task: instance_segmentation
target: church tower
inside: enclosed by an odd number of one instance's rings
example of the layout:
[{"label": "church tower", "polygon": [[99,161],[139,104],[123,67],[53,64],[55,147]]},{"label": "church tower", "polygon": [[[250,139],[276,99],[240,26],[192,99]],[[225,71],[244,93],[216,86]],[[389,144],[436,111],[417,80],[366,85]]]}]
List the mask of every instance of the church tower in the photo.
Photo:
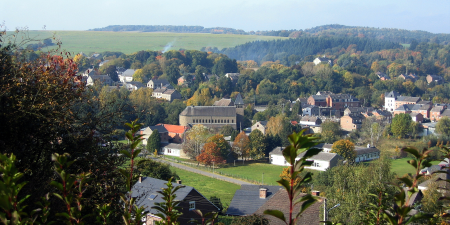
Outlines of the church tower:
[{"label": "church tower", "polygon": [[243,127],[244,115],[244,103],[242,98],[239,92],[237,95],[234,103],[236,108],[236,128],[242,131],[245,127]]}]

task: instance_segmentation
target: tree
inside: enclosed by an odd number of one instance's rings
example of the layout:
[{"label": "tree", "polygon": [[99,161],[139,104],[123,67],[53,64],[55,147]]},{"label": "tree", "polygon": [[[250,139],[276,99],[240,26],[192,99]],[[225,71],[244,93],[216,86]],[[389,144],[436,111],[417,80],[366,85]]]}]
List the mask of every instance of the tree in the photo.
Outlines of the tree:
[{"label": "tree", "polygon": [[230,136],[234,130],[232,126],[227,124],[228,125],[223,126],[220,130],[220,133],[225,136]]},{"label": "tree", "polygon": [[284,123],[283,123],[285,119],[286,119],[284,115],[280,114],[275,117],[271,117],[268,122],[267,125],[267,129],[266,134],[275,136],[280,134],[282,132]]},{"label": "tree", "polygon": [[233,141],[234,141],[236,137],[239,133],[237,130],[233,130],[231,134],[230,140]]},{"label": "tree", "polygon": [[370,140],[371,147],[372,146],[376,146],[379,140],[382,135],[386,125],[386,121],[382,121],[378,120],[375,116],[371,116],[373,117],[368,117],[364,119],[362,126],[361,132],[363,137],[365,137]]},{"label": "tree", "polygon": [[245,216],[240,216],[234,217],[232,221],[231,220],[231,225],[243,225],[241,224],[250,225],[269,225],[269,222],[264,216],[256,214],[251,214],[253,215]]},{"label": "tree", "polygon": [[225,163],[225,159],[221,156],[221,153],[216,143],[212,142],[207,142],[203,147],[201,154],[199,154],[196,158],[197,161],[206,165],[212,166],[213,162],[218,164],[219,163]]},{"label": "tree", "polygon": [[265,152],[266,148],[266,141],[264,136],[260,130],[256,129],[252,131],[249,136],[250,141],[250,145],[251,149],[249,154],[251,158],[256,159],[264,157]]},{"label": "tree", "polygon": [[298,121],[299,119],[299,115],[302,115],[302,108],[300,100],[299,100],[292,106],[292,110],[291,114],[290,119],[294,121]]},{"label": "tree", "polygon": [[105,72],[114,82],[118,82],[119,80],[118,73],[117,75],[117,70],[115,65],[112,65],[108,66]]},{"label": "tree", "polygon": [[357,154],[356,155],[355,147],[354,143],[348,140],[338,140],[340,141],[336,141],[332,146],[331,152],[339,155],[345,159],[351,162],[354,162],[355,159]]},{"label": "tree", "polygon": [[395,115],[393,119],[392,120],[391,126],[391,130],[394,136],[400,138],[402,138],[411,133],[411,126],[412,120],[411,116],[408,114],[402,114],[404,113]]},{"label": "tree", "polygon": [[445,116],[440,119],[436,125],[436,132],[441,135],[448,137],[450,137],[450,118],[449,118]]},{"label": "tree", "polygon": [[157,129],[154,129],[152,133],[148,139],[147,141],[147,145],[146,147],[149,154],[150,152],[150,154],[155,151],[155,150],[159,152],[161,149],[161,140],[159,132]]},{"label": "tree", "polygon": [[227,158],[227,157],[230,152],[231,148],[228,142],[225,140],[223,135],[219,134],[215,134],[207,139],[207,142],[212,142],[216,144],[216,146],[220,153],[223,158]]},{"label": "tree", "polygon": [[145,176],[154,178],[168,181],[171,177],[172,178],[176,180],[178,180],[181,178],[175,173],[177,172],[172,171],[170,165],[166,163],[160,162],[153,160],[146,160],[146,161],[142,163],[138,163],[137,172]]},{"label": "tree", "polygon": [[333,121],[327,120],[321,124],[322,131],[321,132],[321,140],[326,143],[333,143],[340,138],[342,132],[339,123]]},{"label": "tree", "polygon": [[206,127],[200,124],[198,124],[193,126],[190,130],[186,132],[186,140],[183,144],[183,149],[189,157],[194,158],[195,158],[201,153],[202,147],[207,141],[207,140],[211,135],[210,130]]},{"label": "tree", "polygon": [[241,131],[236,137],[233,143],[233,148],[234,152],[240,156],[241,156],[241,159],[244,160],[244,157],[248,157],[250,154],[251,147],[249,138],[248,137],[245,133],[244,131]]}]

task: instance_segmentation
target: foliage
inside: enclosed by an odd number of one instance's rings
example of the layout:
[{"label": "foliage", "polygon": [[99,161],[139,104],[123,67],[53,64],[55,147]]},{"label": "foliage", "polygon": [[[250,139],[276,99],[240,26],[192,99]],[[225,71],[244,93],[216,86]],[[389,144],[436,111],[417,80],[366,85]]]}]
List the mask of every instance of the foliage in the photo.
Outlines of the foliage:
[{"label": "foliage", "polygon": [[326,143],[333,143],[338,140],[339,140],[342,132],[340,126],[340,124],[336,122],[327,120],[322,123],[321,126],[322,131],[321,132],[321,141],[325,142]]},{"label": "foliage", "polygon": [[220,129],[220,133],[225,136],[230,136],[234,130],[231,125],[228,125],[228,124],[224,126]]},{"label": "foliage", "polygon": [[250,142],[250,146],[251,148],[250,153],[250,157],[254,159],[263,158],[266,150],[266,140],[264,136],[260,130],[256,129],[252,131],[249,136]]},{"label": "foliage", "polygon": [[154,129],[152,133],[148,139],[147,141],[147,145],[146,147],[148,152],[150,153],[156,151],[158,151],[158,153],[161,149],[161,140],[159,132],[157,129]]},{"label": "foliage", "polygon": [[409,134],[410,134],[411,130],[411,126],[412,120],[410,115],[408,114],[396,114],[392,120],[392,122],[390,128],[392,132],[395,137],[404,137]]},{"label": "foliage", "polygon": [[353,163],[356,157],[355,144],[348,140],[338,140],[340,141],[336,141],[332,146],[331,152],[334,153],[335,153],[341,156],[345,159]]},{"label": "foliage", "polygon": [[246,158],[250,156],[251,147],[249,138],[244,131],[241,131],[237,136],[234,141],[233,144],[233,152],[242,157],[241,158],[243,161],[245,157]]},{"label": "foliage", "polygon": [[180,201],[175,200],[177,195],[174,193],[184,186],[178,186],[174,187],[172,183],[172,178],[170,178],[166,184],[167,188],[163,188],[163,191],[158,191],[162,196],[164,202],[158,203],[151,208],[160,212],[155,215],[163,219],[161,221],[157,221],[156,224],[161,225],[175,225],[179,224],[178,219],[182,214],[180,211],[182,207],[179,207]]},{"label": "foliage", "polygon": [[261,215],[255,214],[247,216],[237,216],[232,220],[231,225],[239,225],[243,224],[250,225],[269,225],[269,221]]},{"label": "foliage", "polygon": [[[289,172],[291,176],[289,181],[281,179],[277,182],[287,191],[289,199],[289,213],[286,217],[280,210],[265,210],[264,214],[270,215],[275,217],[290,225],[296,224],[296,222],[303,212],[317,200],[310,195],[309,193],[296,200],[301,191],[301,186],[311,181],[312,179],[312,175],[309,171],[302,177],[298,183],[294,185],[297,175],[303,172],[305,166],[311,166],[314,161],[307,161],[307,159],[319,153],[322,149],[312,148],[320,143],[313,141],[317,139],[311,136],[313,135],[303,135],[304,129],[298,133],[295,132],[288,137],[291,144],[285,148],[282,152],[285,159],[291,166],[289,166]],[[295,205],[299,204],[302,203],[300,207],[300,212],[294,214],[293,210]],[[298,160],[295,160],[301,153],[305,154]]]},{"label": "foliage", "polygon": [[436,127],[436,132],[441,135],[448,137],[450,137],[450,118],[446,117],[443,117],[437,122]]},{"label": "foliage", "polygon": [[143,176],[150,177],[163,180],[168,180],[172,177],[174,180],[178,180],[181,178],[175,173],[177,172],[172,171],[169,164],[152,160],[146,160],[146,161],[140,164],[137,168],[137,172],[141,174]]},{"label": "foliage", "polygon": [[207,141],[207,140],[211,135],[210,130],[206,127],[200,124],[198,124],[193,126],[190,130],[186,132],[186,140],[183,144],[183,149],[189,157],[194,158],[195,158],[201,153],[202,147]]},{"label": "foliage", "polygon": [[206,165],[210,165],[210,166],[214,163],[224,163],[225,161],[226,160],[222,157],[221,152],[216,143],[212,142],[207,142],[203,147],[201,154],[199,154],[196,158],[197,161],[202,163]]},{"label": "foliage", "polygon": [[223,135],[219,134],[215,134],[207,139],[207,142],[211,142],[215,143],[218,150],[223,158],[227,158],[227,157],[231,152],[231,148],[228,142],[228,141],[225,140]]}]

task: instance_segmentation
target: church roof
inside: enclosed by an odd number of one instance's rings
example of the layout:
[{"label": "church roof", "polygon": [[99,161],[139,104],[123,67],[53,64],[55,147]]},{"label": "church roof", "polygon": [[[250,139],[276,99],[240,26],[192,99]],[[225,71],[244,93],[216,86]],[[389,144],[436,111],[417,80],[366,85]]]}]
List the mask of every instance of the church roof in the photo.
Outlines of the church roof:
[{"label": "church roof", "polygon": [[220,116],[229,117],[236,116],[236,108],[231,106],[187,106],[180,114],[180,116]]},{"label": "church roof", "polygon": [[235,100],[235,105],[243,105],[244,103],[242,98],[240,94],[241,93],[238,93]]}]

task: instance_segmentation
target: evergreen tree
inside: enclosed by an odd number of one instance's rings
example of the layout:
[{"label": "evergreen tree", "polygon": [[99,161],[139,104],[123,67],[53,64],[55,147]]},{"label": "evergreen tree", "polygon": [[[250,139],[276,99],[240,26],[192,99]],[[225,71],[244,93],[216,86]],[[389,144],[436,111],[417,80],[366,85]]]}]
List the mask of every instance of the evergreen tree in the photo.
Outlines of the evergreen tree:
[{"label": "evergreen tree", "polygon": [[147,146],[146,146],[149,153],[151,153],[155,151],[156,150],[159,152],[161,148],[161,142],[160,135],[157,129],[154,129],[152,133],[148,139],[147,144]]}]

